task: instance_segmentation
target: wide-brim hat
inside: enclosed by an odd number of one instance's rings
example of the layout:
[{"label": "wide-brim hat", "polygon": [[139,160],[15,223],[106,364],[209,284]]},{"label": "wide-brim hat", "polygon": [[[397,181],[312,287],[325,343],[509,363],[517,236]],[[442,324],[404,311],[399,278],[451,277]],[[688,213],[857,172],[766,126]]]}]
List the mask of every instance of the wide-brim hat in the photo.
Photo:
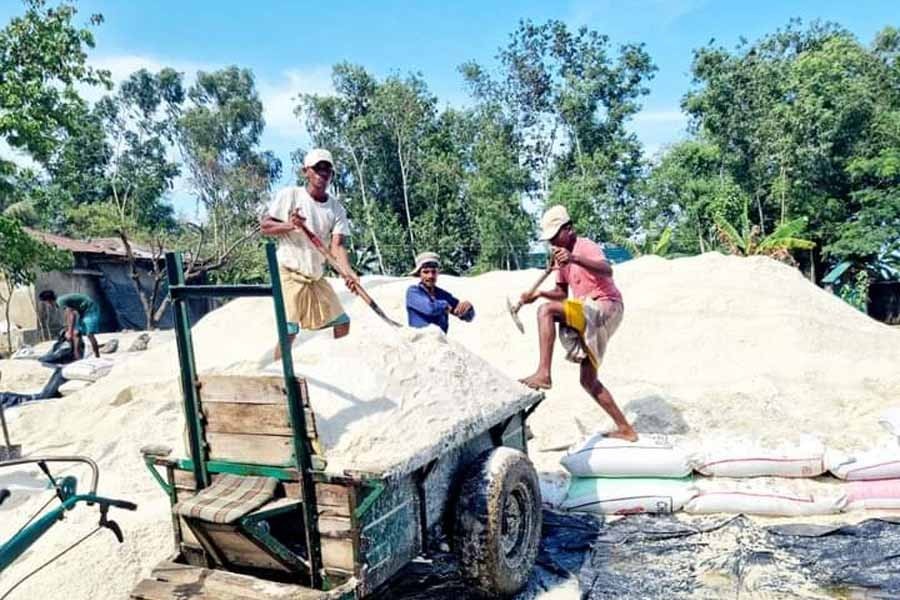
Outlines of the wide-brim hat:
[{"label": "wide-brim hat", "polygon": [[410,276],[418,275],[421,268],[429,264],[433,264],[438,267],[440,267],[440,259],[438,254],[433,252],[422,252],[415,257],[415,268],[407,274]]}]

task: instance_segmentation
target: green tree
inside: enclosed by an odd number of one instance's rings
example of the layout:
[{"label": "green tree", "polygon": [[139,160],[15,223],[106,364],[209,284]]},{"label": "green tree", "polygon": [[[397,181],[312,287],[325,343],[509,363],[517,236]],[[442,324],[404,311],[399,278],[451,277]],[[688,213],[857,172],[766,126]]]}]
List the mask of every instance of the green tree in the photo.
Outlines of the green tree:
[{"label": "green tree", "polygon": [[[334,182],[344,195],[350,212],[362,217],[353,223],[357,235],[351,236],[354,252],[361,259],[356,261],[363,271],[376,270],[383,274],[387,273],[385,256],[379,239],[382,234],[376,226],[378,207],[369,190],[369,165],[377,164],[375,158],[383,138],[372,108],[377,82],[361,67],[343,62],[334,66],[332,80],[336,92],[335,96],[302,95],[294,111],[298,118],[306,120],[306,125],[315,146],[330,148],[337,162]],[[373,256],[376,269],[365,257]],[[361,205],[358,211],[355,205],[357,200]],[[367,238],[371,240],[371,249],[366,242]]]},{"label": "green tree", "polygon": [[32,284],[40,271],[67,269],[71,264],[71,255],[59,251],[36,240],[23,229],[17,220],[4,216],[0,216],[0,275],[3,281],[3,287],[0,291],[0,299],[5,305],[5,320],[7,324],[6,332],[8,348],[12,351],[12,341],[10,317],[10,306],[13,293],[17,287]]},{"label": "green tree", "polygon": [[749,206],[745,203],[739,229],[729,222],[720,214],[714,218],[721,242],[730,253],[743,256],[760,255],[769,256],[788,263],[795,264],[790,251],[800,249],[810,250],[815,246],[814,242],[801,237],[806,229],[806,218],[802,217],[779,224],[773,232],[767,235],[763,235],[759,226],[751,223],[749,212]]},{"label": "green tree", "polygon": [[523,148],[522,161],[534,174],[541,201],[566,204],[581,232],[590,237],[623,238],[635,231],[633,189],[642,172],[640,144],[635,136],[626,131],[626,123],[641,108],[637,100],[648,92],[646,84],[656,70],[642,45],[627,44],[613,57],[607,35],[582,27],[572,33],[563,22],[551,20],[539,26],[525,20],[512,35],[510,43],[499,52],[500,73],[494,77],[474,61],[464,64],[461,70],[476,99],[501,108],[514,123]]},{"label": "green tree", "polygon": [[[86,52],[95,45],[90,27],[78,27],[72,23],[77,11],[71,2],[63,2],[51,8],[45,0],[24,0],[25,14],[13,18],[0,32],[0,137],[11,147],[25,153],[40,165],[49,163],[63,136],[79,126],[86,106],[75,89],[78,84],[108,85],[108,73],[88,66]],[[8,176],[15,171],[15,166],[7,159],[0,156],[0,196],[7,196],[11,193]],[[102,22],[102,17],[98,14],[90,16],[89,25],[94,26]],[[0,197],[0,205],[6,203]]]},{"label": "green tree", "polygon": [[663,154],[642,183],[639,189],[641,230],[645,239],[657,239],[667,230],[671,231],[671,250],[676,253],[703,253],[718,246],[718,236],[714,221],[717,214],[729,221],[738,218],[747,197],[729,174],[720,168],[721,155],[717,147],[700,138],[682,142],[671,147]]},{"label": "green tree", "polygon": [[400,179],[405,223],[409,237],[411,258],[415,257],[418,248],[414,237],[413,212],[410,207],[411,202],[410,191],[413,184],[412,179],[418,169],[423,140],[434,120],[436,99],[430,94],[424,81],[420,76],[411,75],[404,79],[396,76],[390,77],[376,88],[373,100],[373,115],[380,123],[387,136],[389,146],[395,158]]},{"label": "green tree", "polygon": [[177,122],[185,95],[180,74],[171,69],[163,69],[157,75],[141,69],[122,82],[116,95],[103,97],[96,105],[94,111],[103,126],[103,130],[111,150],[102,179],[106,183],[109,201],[115,208],[121,223],[120,231],[132,232],[128,224],[133,223],[150,231],[161,229],[172,230],[174,226],[171,206],[162,201],[165,193],[169,191],[180,171],[179,165],[167,157],[168,149],[174,142],[177,131]]},{"label": "green tree", "polygon": [[798,20],[752,44],[744,42],[733,52],[711,45],[696,51],[693,64],[694,86],[683,101],[697,131],[720,151],[720,171],[727,173],[753,202],[753,221],[763,234],[799,217],[807,218],[810,238],[817,243],[811,273],[822,273],[825,258],[852,251],[850,237],[873,240],[886,238],[875,231],[894,210],[884,204],[891,204],[890,181],[876,175],[875,163],[891,146],[889,114],[898,109],[897,35],[894,29],[885,30],[868,49],[851,34],[837,25],[815,23],[803,29]]},{"label": "green tree", "polygon": [[178,143],[190,176],[190,182],[206,214],[207,224],[190,224],[187,242],[194,248],[188,270],[200,269],[217,273],[217,277],[224,280],[238,280],[253,276],[258,270],[249,273],[238,269],[249,262],[244,255],[255,254],[254,262],[260,262],[259,245],[245,243],[258,235],[258,216],[274,181],[280,176],[281,165],[271,152],[262,152],[257,148],[264,127],[263,108],[250,71],[235,66],[212,72],[198,72],[196,82],[188,91],[186,105],[178,122]]}]

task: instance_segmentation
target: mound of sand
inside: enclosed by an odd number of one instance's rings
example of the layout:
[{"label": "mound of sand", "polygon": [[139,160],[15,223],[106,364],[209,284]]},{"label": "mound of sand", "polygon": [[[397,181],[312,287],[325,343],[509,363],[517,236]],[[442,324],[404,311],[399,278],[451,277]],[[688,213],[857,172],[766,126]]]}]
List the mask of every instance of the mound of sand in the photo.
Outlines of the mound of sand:
[{"label": "mound of sand", "polygon": [[[695,437],[736,431],[773,443],[804,433],[816,435],[833,448],[868,446],[886,439],[877,422],[880,412],[900,399],[900,333],[873,321],[808,282],[795,270],[764,258],[743,259],[711,254],[670,261],[647,256],[616,268],[616,280],[624,295],[625,317],[601,369],[602,379],[642,430],[661,430]],[[469,410],[521,388],[513,380],[532,372],[538,360],[534,305],[521,310],[527,333],[521,336],[506,311],[504,296],[515,297],[535,281],[538,271],[493,272],[473,278],[442,277],[440,284],[460,298],[472,301],[478,315],[473,323],[452,322],[449,342],[436,332],[389,331],[359,300],[346,304],[354,323],[350,337],[335,342],[322,335],[300,341],[295,357],[297,372],[317,380],[310,386],[312,399],[336,399],[324,421],[333,420],[332,449],[342,448],[341,437],[369,417],[372,406],[395,416],[417,414],[398,429],[383,428],[377,437],[400,439],[411,427],[429,431],[428,413],[454,411],[463,399]],[[126,543],[118,547],[108,532],[95,537],[17,590],[20,597],[52,597],[64,588],[70,598],[123,598],[137,579],[172,550],[168,501],[144,469],[137,450],[147,443],[164,443],[183,453],[176,352],[172,343],[153,346],[136,358],[118,364],[106,378],[70,397],[19,407],[10,412],[13,434],[31,455],[83,453],[101,464],[100,492],[140,503],[137,514],[115,514],[126,534]],[[262,300],[238,300],[207,316],[193,330],[200,370],[239,369],[264,364],[274,338],[271,311]],[[558,350],[553,371],[554,386],[529,422],[535,434],[531,453],[540,469],[557,471],[559,452],[544,450],[569,444],[588,431],[611,426],[606,416],[579,388],[577,366],[564,362]],[[12,583],[96,524],[96,513],[81,506],[3,575]],[[0,511],[0,540],[9,536],[47,497],[35,475],[17,471],[0,474],[0,483],[19,491]],[[384,309],[398,319],[405,316],[403,298],[412,279],[377,278],[367,287]],[[428,402],[447,381],[461,387],[441,391],[451,404]],[[383,399],[380,405],[355,402],[361,396]],[[348,457],[368,449],[346,443]],[[8,363],[0,362],[6,384]]]}]

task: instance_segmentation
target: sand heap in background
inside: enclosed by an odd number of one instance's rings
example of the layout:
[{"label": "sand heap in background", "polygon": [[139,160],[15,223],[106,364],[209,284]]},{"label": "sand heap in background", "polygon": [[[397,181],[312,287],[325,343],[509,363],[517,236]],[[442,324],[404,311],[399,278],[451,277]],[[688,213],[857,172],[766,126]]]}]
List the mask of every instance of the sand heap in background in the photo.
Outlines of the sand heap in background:
[{"label": "sand heap in background", "polygon": [[[736,432],[774,443],[804,433],[818,435],[832,447],[867,446],[887,438],[877,423],[879,412],[900,400],[900,333],[873,321],[806,281],[797,271],[764,258],[742,259],[709,254],[670,261],[648,256],[615,269],[626,307],[624,322],[612,341],[602,372],[603,382],[635,417],[638,430],[661,430],[695,436]],[[137,579],[172,550],[168,501],[144,469],[137,452],[143,444],[164,443],[183,453],[175,345],[169,341],[117,365],[105,379],[65,399],[40,402],[10,411],[13,434],[30,454],[86,454],[101,463],[100,492],[137,501],[141,509],[135,514],[116,513],[127,538],[121,547],[105,531],[16,591],[22,597],[53,597],[63,588],[69,598],[123,598]],[[533,305],[521,311],[527,335],[519,334],[505,309],[505,295],[514,298],[533,283],[539,271],[490,273],[472,278],[441,277],[441,285],[477,307],[473,324],[452,320],[449,344],[434,333],[394,332],[395,339],[359,300],[347,305],[354,324],[350,337],[334,342],[317,336],[296,352],[298,371],[320,379],[314,384],[338,397],[373,389],[402,411],[428,399],[436,388],[426,388],[427,374],[437,369],[443,378],[462,366],[463,347],[485,360],[464,359],[465,375],[474,385],[462,391],[470,404],[490,396],[492,381],[506,394],[514,384],[497,373],[516,378],[531,373],[538,359]],[[198,366],[203,371],[262,361],[275,338],[271,312],[261,300],[238,300],[204,318],[193,330]],[[542,470],[557,470],[559,453],[544,450],[569,444],[586,432],[611,425],[601,410],[590,402],[578,385],[577,366],[564,362],[558,350],[553,373],[554,387],[529,422],[535,434],[531,454]],[[96,513],[81,507],[43,538],[29,554],[4,574],[4,581],[15,581],[95,525]],[[0,474],[1,485],[35,493],[15,495],[0,511],[0,540],[9,536],[47,497],[38,478],[16,470]],[[404,317],[403,298],[411,279],[364,280],[381,306],[396,318]],[[335,407],[332,416],[352,429],[357,403],[345,397],[346,406]],[[0,362],[4,389],[11,389],[9,362]],[[407,426],[427,425],[419,420],[410,420]],[[386,356],[401,347],[402,357]]]}]

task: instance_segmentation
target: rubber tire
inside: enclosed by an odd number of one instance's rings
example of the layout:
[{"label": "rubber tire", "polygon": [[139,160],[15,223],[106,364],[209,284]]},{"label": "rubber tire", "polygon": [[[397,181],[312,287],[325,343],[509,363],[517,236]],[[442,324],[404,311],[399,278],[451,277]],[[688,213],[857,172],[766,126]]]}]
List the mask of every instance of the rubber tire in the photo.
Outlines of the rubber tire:
[{"label": "rubber tire", "polygon": [[[484,453],[469,466],[464,477],[457,505],[454,532],[454,541],[459,558],[462,575],[473,586],[491,596],[510,596],[521,590],[527,582],[539,550],[542,522],[540,486],[534,467],[527,455],[513,448],[499,447]],[[512,526],[505,520],[510,516],[514,517]],[[504,534],[504,526],[516,528]]]}]

